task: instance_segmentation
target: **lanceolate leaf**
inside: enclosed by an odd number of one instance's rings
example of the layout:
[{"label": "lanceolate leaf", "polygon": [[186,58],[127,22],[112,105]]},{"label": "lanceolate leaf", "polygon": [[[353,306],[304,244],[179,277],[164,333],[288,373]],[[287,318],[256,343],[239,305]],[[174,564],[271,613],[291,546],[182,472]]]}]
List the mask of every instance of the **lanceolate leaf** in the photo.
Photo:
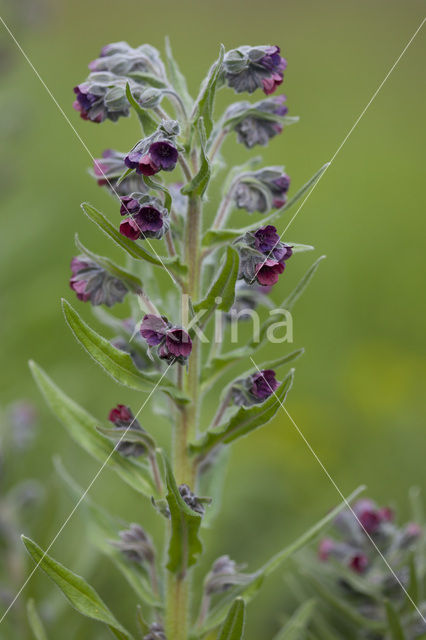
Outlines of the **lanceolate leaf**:
[{"label": "lanceolate leaf", "polygon": [[27,615],[30,626],[34,636],[35,640],[48,640],[47,635],[42,622],[36,609],[34,600],[30,599],[27,603]]},{"label": "lanceolate leaf", "polygon": [[218,640],[241,640],[243,637],[245,618],[245,604],[243,598],[237,598],[234,602],[225,620],[222,628],[218,636]]},{"label": "lanceolate leaf", "polygon": [[136,276],[116,265],[108,258],[96,254],[92,252],[83,245],[76,234],[75,239],[75,243],[78,249],[86,256],[102,267],[109,273],[115,277],[118,278],[124,282],[130,290],[137,293],[141,291],[143,286],[141,280]]},{"label": "lanceolate leaf", "polygon": [[56,584],[62,591],[73,607],[81,614],[104,623],[109,627],[115,636],[121,640],[129,640],[133,637],[126,630],[117,620],[93,588],[82,578],[65,567],[43,551],[35,542],[24,536],[22,536],[23,541],[29,553],[35,561]]},{"label": "lanceolate leaf", "polygon": [[203,309],[208,310],[208,316],[216,309],[223,311],[229,311],[233,304],[235,299],[235,287],[239,269],[239,253],[230,245],[227,249],[224,261],[216,279],[213,283],[204,299],[200,302],[194,305],[194,310],[197,312]]},{"label": "lanceolate leaf", "polygon": [[167,569],[171,572],[184,577],[188,568],[195,564],[197,556],[202,552],[202,544],[199,537],[199,533],[202,517],[188,506],[184,501],[181,496],[169,462],[165,456],[166,480],[168,492],[166,497],[171,516],[171,534],[169,544]]},{"label": "lanceolate leaf", "polygon": [[407,636],[404,632],[401,620],[394,606],[390,601],[386,601],[385,604],[388,623],[389,627],[390,635],[391,640],[406,640]]},{"label": "lanceolate leaf", "polygon": [[208,185],[210,178],[211,172],[209,159],[206,154],[206,133],[204,125],[204,120],[201,116],[197,123],[197,127],[200,141],[200,168],[198,172],[189,183],[182,188],[181,191],[183,195],[198,195],[203,196]]},{"label": "lanceolate leaf", "polygon": [[114,450],[113,444],[96,430],[99,422],[60,390],[40,367],[33,362],[29,363],[36,382],[53,412],[66,428],[74,441],[102,464],[107,463],[124,481],[136,490],[149,497],[157,492],[147,468],[133,460],[122,456]]},{"label": "lanceolate leaf", "polygon": [[[106,510],[96,504],[90,497],[86,496],[80,508],[86,513],[89,524],[90,537],[96,547],[111,560],[130,585],[139,599],[150,606],[161,608],[162,604],[153,592],[147,573],[142,566],[127,559],[121,551],[112,545],[112,541],[118,539],[118,531],[127,528],[129,524],[111,516]],[[55,469],[62,479],[72,498],[76,500],[82,495],[84,491],[67,471],[60,460],[57,457],[54,461]]]},{"label": "lanceolate leaf", "polygon": [[239,438],[262,426],[271,420],[284,403],[288,392],[292,385],[295,370],[291,370],[275,393],[262,403],[248,408],[240,407],[236,413],[223,425],[216,429],[207,431],[205,435],[201,439],[190,446],[192,452],[197,455],[204,456],[209,453],[218,446],[225,444],[229,444]]},{"label": "lanceolate leaf", "polygon": [[313,599],[309,600],[299,607],[285,626],[274,638],[273,640],[305,640],[305,634],[307,626],[313,614],[317,602]]},{"label": "lanceolate leaf", "polygon": [[147,110],[141,107],[141,106],[137,101],[132,94],[129,84],[127,82],[126,89],[126,96],[129,102],[135,111],[139,119],[142,129],[143,133],[147,136],[154,132],[157,129],[158,125],[157,121],[153,118]]},{"label": "lanceolate leaf", "polygon": [[188,91],[185,77],[183,76],[173,55],[169,38],[165,37],[165,47],[166,59],[168,75],[172,85],[182,100],[186,109],[190,111],[193,101]]},{"label": "lanceolate leaf", "polygon": [[82,209],[91,220],[109,237],[129,255],[135,259],[144,260],[152,264],[166,268],[172,272],[181,275],[185,274],[188,269],[180,263],[179,257],[171,258],[154,255],[147,251],[142,246],[122,235],[116,227],[112,225],[105,216],[91,205],[87,203],[82,203]]},{"label": "lanceolate leaf", "polygon": [[252,580],[249,584],[241,585],[229,591],[218,603],[211,611],[200,630],[200,634],[205,634],[220,625],[225,618],[227,611],[229,605],[237,595],[243,597],[247,605],[258,592],[262,585],[265,578],[281,567],[284,562],[289,559],[292,555],[311,542],[328,526],[343,509],[347,508],[347,504],[353,501],[366,488],[362,486],[357,489],[343,502],[331,511],[295,541],[271,558],[263,567],[253,574]]},{"label": "lanceolate leaf", "polygon": [[218,59],[211,68],[208,76],[197,99],[194,110],[194,124],[196,124],[201,117],[204,119],[204,123],[207,139],[209,138],[213,127],[213,112],[215,95],[219,79],[221,74],[225,50],[224,46],[221,45]]},{"label": "lanceolate leaf", "polygon": [[157,389],[163,391],[177,401],[186,401],[186,396],[164,377],[160,377],[157,373],[151,374],[144,373],[137,368],[129,354],[116,348],[106,339],[89,327],[67,301],[63,299],[62,304],[65,318],[75,338],[96,362],[117,382],[132,389],[146,391]]}]

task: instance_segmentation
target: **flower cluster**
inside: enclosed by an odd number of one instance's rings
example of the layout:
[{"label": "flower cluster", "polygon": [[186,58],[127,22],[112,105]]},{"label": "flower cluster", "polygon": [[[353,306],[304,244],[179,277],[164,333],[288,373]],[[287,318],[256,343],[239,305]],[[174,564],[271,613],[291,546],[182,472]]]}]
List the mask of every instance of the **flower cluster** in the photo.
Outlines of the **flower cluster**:
[{"label": "flower cluster", "polygon": [[177,163],[179,155],[175,142],[175,138],[180,132],[179,124],[175,121],[171,120],[169,121],[163,121],[154,134],[138,142],[132,150],[125,156],[125,164],[128,168],[133,169],[138,173],[148,177],[156,174],[161,171],[172,171],[175,167]]},{"label": "flower cluster", "polygon": [[111,543],[123,553],[130,562],[138,564],[153,563],[155,554],[154,547],[150,538],[143,528],[139,524],[132,523],[127,530],[119,531],[120,541],[112,541]]},{"label": "flower cluster", "polygon": [[281,167],[269,167],[255,172],[243,174],[236,187],[234,195],[234,200],[237,208],[246,210],[248,213],[258,212],[265,214],[272,210],[270,209],[283,207],[287,200],[287,195],[290,185],[290,177],[284,173]]},{"label": "flower cluster", "polygon": [[[119,403],[116,407],[111,410],[108,417],[109,421],[113,423],[114,427],[124,433],[127,431],[134,430],[143,432],[144,431],[139,423],[135,418],[132,412],[128,406]],[[116,448],[117,451],[122,455],[126,457],[139,457],[147,453],[147,449],[143,443],[126,441],[124,434],[124,439],[120,441]]]},{"label": "flower cluster", "polygon": [[260,46],[256,47],[246,46],[242,46],[226,53],[224,61],[225,76],[228,86],[232,87],[236,93],[246,92],[253,93],[256,89],[261,88],[267,95],[272,94],[283,81],[284,71],[287,65],[286,61],[280,54],[280,48],[277,46]]},{"label": "flower cluster", "polygon": [[259,285],[266,286],[270,286],[275,284],[278,280],[279,276],[285,269],[286,262],[292,255],[292,247],[281,242],[275,226],[268,225],[255,230],[257,231],[247,233],[236,241],[236,245],[240,255],[240,269],[239,278],[252,286],[256,281]]},{"label": "flower cluster", "polygon": [[234,383],[231,390],[234,404],[241,406],[250,406],[261,403],[273,394],[278,388],[280,384],[276,379],[275,371],[271,369],[259,371],[244,379],[238,380]]},{"label": "flower cluster", "polygon": [[158,77],[164,77],[165,73],[164,66],[161,60],[159,52],[152,46],[145,44],[133,49],[127,42],[115,42],[107,45],[103,47],[98,58],[90,62],[88,66],[90,71],[94,72],[107,71],[118,76],[137,76],[138,73],[150,73]]},{"label": "flower cluster", "polygon": [[232,104],[227,110],[224,117],[225,124],[237,133],[237,140],[250,149],[257,145],[266,146],[271,139],[283,131],[283,127],[282,120],[288,112],[285,95],[279,95],[253,104],[245,101]]},{"label": "flower cluster", "polygon": [[[86,81],[74,87],[74,91],[76,98],[73,104],[74,109],[79,111],[81,118],[97,123],[102,123],[106,118],[114,122],[121,117],[127,117],[130,113],[130,106],[126,96],[126,80],[117,77],[112,74],[106,72],[92,73]],[[142,89],[132,84],[132,88],[136,95]]]},{"label": "flower cluster", "polygon": [[82,255],[71,259],[71,266],[72,276],[70,280],[70,287],[74,290],[77,295],[78,299],[85,302],[90,301],[93,306],[104,304],[109,307],[113,306],[114,304],[122,302],[128,290],[124,283],[119,279],[111,275],[102,267],[92,260]]},{"label": "flower cluster", "polygon": [[141,324],[140,333],[150,347],[156,347],[159,358],[164,360],[171,364],[177,362],[180,364],[185,364],[192,350],[192,342],[189,335],[184,329],[169,322],[167,318],[163,316],[162,317],[151,314],[145,315]]},{"label": "flower cluster", "polygon": [[121,197],[121,203],[120,212],[122,216],[128,216],[120,223],[120,233],[132,240],[136,240],[140,238],[154,238],[159,239],[166,233],[169,227],[169,218],[167,210],[158,199],[142,193],[133,193],[130,195]]}]

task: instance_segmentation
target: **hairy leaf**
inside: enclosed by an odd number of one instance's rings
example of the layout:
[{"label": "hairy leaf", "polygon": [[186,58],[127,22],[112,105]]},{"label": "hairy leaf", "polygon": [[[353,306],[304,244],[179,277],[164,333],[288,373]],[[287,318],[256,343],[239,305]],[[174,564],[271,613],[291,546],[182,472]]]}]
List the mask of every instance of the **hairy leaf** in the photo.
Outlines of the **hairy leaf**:
[{"label": "hairy leaf", "polygon": [[186,401],[186,396],[171,382],[156,373],[150,374],[140,371],[135,365],[129,354],[116,348],[106,339],[89,327],[67,301],[63,299],[62,304],[66,321],[76,339],[95,361],[117,382],[132,389],[146,391],[161,390],[177,401]]},{"label": "hairy leaf", "polygon": [[181,72],[177,63],[173,55],[169,38],[166,35],[165,42],[165,48],[167,69],[169,78],[173,87],[182,100],[185,107],[188,111],[191,109],[193,101],[188,91],[187,85],[185,77]]},{"label": "hairy leaf", "polygon": [[46,632],[44,626],[40,617],[36,609],[34,599],[30,598],[27,603],[27,615],[30,627],[33,633],[35,640],[48,640]]},{"label": "hairy leaf", "polygon": [[30,367],[34,378],[52,411],[65,427],[75,442],[102,464],[107,463],[124,481],[136,490],[149,497],[156,492],[155,487],[147,468],[133,460],[122,456],[114,450],[112,443],[106,438],[97,432],[98,421],[59,389],[41,368],[37,366],[34,362],[30,362]]},{"label": "hairy leaf", "polygon": [[126,630],[117,620],[96,592],[83,578],[69,570],[46,553],[32,540],[22,535],[22,539],[27,550],[34,560],[56,584],[61,590],[74,608],[83,615],[88,617],[105,623],[120,640],[129,640],[133,637]]},{"label": "hairy leaf", "polygon": [[210,163],[206,153],[206,133],[204,125],[204,121],[201,116],[197,123],[197,128],[200,141],[200,166],[199,170],[189,183],[182,188],[181,191],[183,195],[196,195],[203,196],[207,188],[210,179],[211,173]]},{"label": "hairy leaf", "polygon": [[181,496],[168,459],[164,455],[164,460],[166,471],[166,480],[168,492],[166,497],[171,517],[171,534],[169,544],[167,569],[171,572],[183,576],[186,574],[187,569],[195,564],[197,557],[202,552],[202,545],[199,535],[202,517],[188,506],[184,501]]},{"label": "hairy leaf", "polygon": [[231,607],[218,636],[218,640],[241,640],[243,637],[245,618],[245,604],[243,598],[237,598]]},{"label": "hairy leaf", "polygon": [[162,80],[156,75],[149,73],[138,71],[134,71],[127,74],[127,75],[142,84],[146,84],[155,88],[167,88],[166,82]]},{"label": "hairy leaf", "polygon": [[143,286],[141,280],[126,270],[114,264],[110,259],[94,253],[84,246],[79,239],[78,234],[75,234],[75,243],[77,248],[87,257],[95,262],[106,270],[111,275],[123,281],[130,290],[136,293],[141,291]]},{"label": "hairy leaf", "polygon": [[311,542],[330,524],[341,511],[347,508],[347,504],[353,501],[366,488],[362,486],[357,489],[344,501],[332,510],[312,527],[292,543],[274,556],[262,567],[252,575],[252,579],[250,583],[238,586],[233,589],[229,590],[210,612],[200,630],[200,634],[205,634],[220,625],[224,619],[229,605],[237,595],[242,596],[247,604],[255,597],[262,585],[265,578],[281,567],[284,562],[289,559],[292,555]]},{"label": "hairy leaf", "polygon": [[[239,269],[239,254],[233,247],[228,246],[222,266],[215,280],[212,284],[204,299],[194,305],[194,311],[197,312],[203,309],[208,310],[208,317],[217,309],[225,312],[229,311],[234,303],[235,297],[235,287]],[[220,298],[219,302],[215,301]]]},{"label": "hairy leaf", "polygon": [[207,139],[209,138],[213,128],[213,117],[214,101],[217,88],[222,69],[225,50],[224,46],[221,45],[218,59],[211,68],[205,82],[204,82],[199,95],[196,101],[194,109],[194,124],[196,124],[201,117],[204,119],[204,123]]},{"label": "hairy leaf", "polygon": [[262,426],[272,419],[285,401],[287,395],[293,383],[294,371],[293,369],[285,378],[276,392],[263,402],[259,404],[248,407],[240,407],[236,413],[232,415],[226,423],[215,429],[208,430],[203,437],[190,446],[190,450],[195,454],[203,457],[220,445],[228,444]]},{"label": "hairy leaf", "polygon": [[112,225],[105,216],[91,205],[87,203],[82,203],[81,207],[88,217],[93,222],[109,237],[129,255],[133,258],[139,260],[144,260],[154,265],[163,267],[170,271],[179,275],[184,275],[187,271],[187,267],[181,264],[179,256],[172,258],[154,255],[147,251],[142,246],[122,235],[116,227]]}]

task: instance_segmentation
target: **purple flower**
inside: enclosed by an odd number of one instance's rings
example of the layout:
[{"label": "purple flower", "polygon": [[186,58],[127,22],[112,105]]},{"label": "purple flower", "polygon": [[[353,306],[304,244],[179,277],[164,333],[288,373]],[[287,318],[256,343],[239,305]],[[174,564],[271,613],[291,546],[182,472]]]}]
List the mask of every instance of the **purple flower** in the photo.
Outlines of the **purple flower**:
[{"label": "purple flower", "polygon": [[275,371],[268,369],[257,373],[252,376],[252,384],[250,391],[254,396],[260,400],[264,400],[274,393],[279,386],[279,382],[275,379]]},{"label": "purple flower", "polygon": [[257,281],[260,285],[265,286],[270,286],[276,284],[278,280],[280,274],[284,272],[285,264],[278,261],[274,259],[267,259],[262,262],[256,264],[255,271]]},{"label": "purple flower", "polygon": [[85,302],[90,301],[92,305],[97,305],[104,304],[109,307],[113,306],[116,302],[122,302],[128,290],[122,281],[108,273],[103,268],[93,261],[83,256],[73,257],[71,264],[72,276],[70,280],[70,287],[74,290],[77,295],[78,299]]},{"label": "purple flower", "polygon": [[[130,408],[123,404],[119,404],[111,410],[108,417],[109,421],[114,424],[115,428],[124,432],[127,430],[136,430],[143,431],[143,430],[139,423],[135,418]],[[141,443],[126,441],[124,436],[123,440],[116,446],[116,450],[122,455],[126,457],[139,457],[147,453],[147,448]]]},{"label": "purple flower", "polygon": [[161,206],[159,199],[155,199],[143,194],[134,193],[128,196],[121,197],[120,215],[130,215],[120,225],[120,233],[133,240],[141,238],[153,238],[160,239],[169,228],[168,210]]},{"label": "purple flower", "polygon": [[280,167],[268,167],[258,171],[244,174],[243,175],[235,188],[234,199],[237,208],[244,209],[250,213],[257,211],[263,214],[267,213],[274,208],[280,208],[286,203],[287,195],[290,185],[290,179],[288,175],[284,173]]},{"label": "purple flower", "polygon": [[125,162],[126,154],[111,149],[107,149],[102,153],[102,157],[94,160],[92,176],[97,180],[99,186],[105,186],[111,191],[113,195],[125,196],[134,192],[146,192],[147,188],[142,178],[138,175],[132,174],[123,179],[118,186],[118,180],[124,172],[126,167]]},{"label": "purple flower", "polygon": [[364,573],[367,569],[369,565],[369,561],[367,556],[362,553],[356,553],[350,558],[349,563],[350,568],[354,570],[357,573]]},{"label": "purple flower", "polygon": [[192,350],[192,342],[188,333],[180,327],[172,325],[165,317],[161,317],[150,314],[145,315],[141,324],[140,332],[142,336],[151,347],[156,346],[159,358],[172,363],[176,361],[180,364],[184,364],[190,355]]},{"label": "purple flower", "polygon": [[90,92],[88,83],[83,83],[74,87],[73,90],[77,97],[73,104],[73,108],[80,113],[80,117],[85,120],[90,120],[93,122],[100,123],[104,121],[107,116],[106,109],[104,109],[102,99]]},{"label": "purple flower", "polygon": [[[115,122],[121,117],[127,117],[130,112],[130,106],[126,96],[126,80],[111,73],[100,72],[90,74],[86,81],[73,88],[76,98],[73,104],[74,109],[80,112],[80,116],[84,119],[97,123],[102,123],[105,119],[109,119]],[[135,91],[137,95],[142,90],[136,86]]]},{"label": "purple flower", "polygon": [[178,158],[178,152],[175,146],[169,142],[163,140],[152,143],[149,149],[149,155],[153,163],[161,169],[165,171],[171,171],[175,168]]},{"label": "purple flower", "polygon": [[262,88],[265,94],[269,95],[275,91],[278,86],[282,83],[284,74],[287,64],[286,60],[280,55],[280,48],[277,46],[262,46],[256,47],[242,46],[238,48],[230,51],[225,56],[224,63],[225,77],[229,86],[233,88],[238,93],[245,92],[252,93],[258,88]]},{"label": "purple flower", "polygon": [[274,285],[278,281],[279,275],[285,270],[285,263],[292,255],[292,247],[281,242],[275,226],[270,225],[258,229],[254,232],[245,234],[244,236],[236,240],[240,256],[240,269],[239,278],[245,280],[248,284],[252,285],[256,282],[265,287]]}]

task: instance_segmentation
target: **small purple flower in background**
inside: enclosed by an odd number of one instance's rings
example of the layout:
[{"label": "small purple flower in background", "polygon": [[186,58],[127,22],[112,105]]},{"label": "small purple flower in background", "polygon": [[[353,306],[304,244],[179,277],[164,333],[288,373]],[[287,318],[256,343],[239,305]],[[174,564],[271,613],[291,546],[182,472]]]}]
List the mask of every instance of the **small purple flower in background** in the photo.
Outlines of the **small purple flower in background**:
[{"label": "small purple flower in background", "polygon": [[276,379],[276,375],[274,370],[268,369],[253,374],[245,379],[237,380],[232,387],[232,397],[235,404],[239,406],[250,406],[264,402],[269,397],[277,390],[280,384]]},{"label": "small purple flower in background", "polygon": [[102,153],[102,157],[94,160],[92,176],[97,180],[99,186],[105,186],[111,191],[113,195],[125,196],[130,193],[137,192],[146,192],[147,188],[142,178],[138,174],[134,173],[128,176],[121,181],[119,185],[117,184],[120,177],[124,172],[126,168],[125,162],[126,154],[111,149],[107,149]]},{"label": "small purple flower in background", "polygon": [[248,213],[259,212],[263,214],[267,213],[274,208],[280,208],[286,203],[287,195],[290,185],[290,179],[288,175],[284,173],[281,167],[270,167],[258,171],[244,174],[241,178],[236,187],[234,195],[234,200],[238,209],[245,209]]},{"label": "small purple flower in background", "polygon": [[[122,431],[133,430],[144,431],[139,423],[135,418],[130,408],[123,404],[119,404],[111,410],[108,417],[109,421],[113,423],[115,428]],[[139,457],[147,453],[147,448],[141,443],[135,443],[130,441],[126,441],[124,436],[123,440],[116,446],[116,450],[122,455],[126,457]]]},{"label": "small purple flower in background", "polygon": [[210,596],[217,593],[222,593],[237,585],[248,584],[252,579],[253,575],[241,573],[241,569],[243,569],[245,565],[239,565],[227,555],[222,555],[213,564],[211,569],[204,582],[204,590],[206,595]]},{"label": "small purple flower in background", "polygon": [[255,230],[257,231],[247,233],[242,237],[236,240],[236,244],[240,255],[240,269],[239,278],[245,280],[247,284],[252,285],[256,282],[260,285],[266,287],[274,285],[278,280],[280,274],[284,271],[286,262],[293,254],[292,247],[281,242],[275,226],[268,225]]},{"label": "small purple flower in background", "polygon": [[[245,101],[233,104],[227,110],[225,114],[225,126],[228,126],[237,133],[237,141],[243,144],[250,149],[257,145],[266,146],[272,138],[281,133],[284,125],[282,120],[288,111],[286,104],[286,95],[279,95],[253,104]],[[293,118],[290,122],[297,120]]]},{"label": "small purple flower in background", "polygon": [[18,400],[10,405],[7,410],[7,416],[10,423],[10,434],[14,445],[19,449],[24,449],[28,447],[33,440],[38,422],[38,413],[34,404],[27,400]]},{"label": "small purple flower in background", "polygon": [[262,46],[256,47],[242,46],[226,53],[224,60],[225,77],[228,85],[238,93],[244,92],[253,93],[256,89],[260,88],[268,95],[272,94],[283,81],[284,72],[288,63],[280,54],[280,48],[277,46]]},{"label": "small purple flower in background", "polygon": [[120,211],[121,215],[129,215],[120,225],[120,233],[133,240],[141,238],[153,238],[160,239],[167,231],[169,227],[169,219],[167,209],[163,207],[158,199],[150,197],[144,194],[136,193],[127,196],[121,197],[121,204]]},{"label": "small purple flower in background", "polygon": [[157,347],[157,352],[160,359],[164,359],[170,363],[178,362],[180,364],[185,364],[192,351],[192,342],[188,333],[180,327],[172,325],[165,317],[161,317],[150,314],[144,316],[140,329],[140,333],[150,347]]},{"label": "small purple flower in background", "polygon": [[109,307],[122,302],[128,290],[124,283],[119,279],[111,275],[95,262],[81,255],[71,260],[71,266],[72,276],[70,280],[70,287],[74,290],[77,295],[78,299],[85,302],[90,301],[93,306],[104,304]]},{"label": "small purple flower in background", "polygon": [[146,563],[151,564],[154,562],[155,552],[154,547],[150,538],[143,528],[139,524],[132,523],[127,530],[119,531],[120,541],[111,541],[111,544],[120,550],[129,561],[136,564],[142,565]]}]

